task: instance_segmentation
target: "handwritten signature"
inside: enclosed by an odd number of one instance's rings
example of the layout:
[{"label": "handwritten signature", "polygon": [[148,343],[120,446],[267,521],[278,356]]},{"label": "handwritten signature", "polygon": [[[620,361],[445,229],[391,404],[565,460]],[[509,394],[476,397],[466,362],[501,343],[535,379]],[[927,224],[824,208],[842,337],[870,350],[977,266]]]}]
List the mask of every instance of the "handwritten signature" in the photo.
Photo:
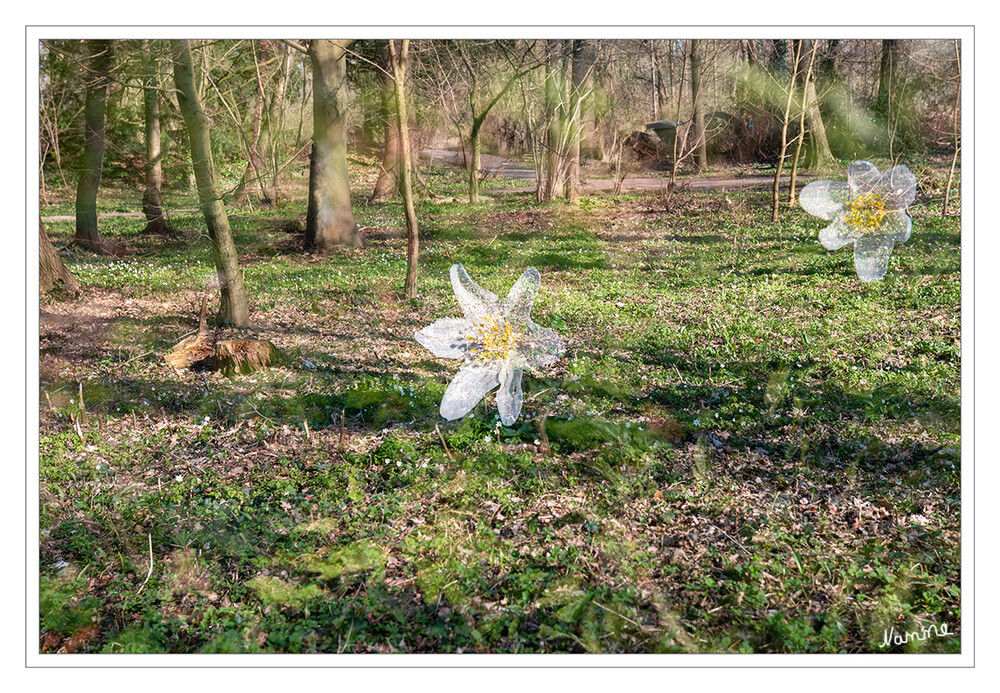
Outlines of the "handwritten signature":
[{"label": "handwritten signature", "polygon": [[912,641],[924,641],[931,637],[943,637],[955,635],[955,631],[949,631],[946,622],[939,625],[934,625],[926,626],[918,630],[901,633],[897,633],[894,627],[883,631],[883,640],[881,644],[883,648],[893,645],[904,645]]}]

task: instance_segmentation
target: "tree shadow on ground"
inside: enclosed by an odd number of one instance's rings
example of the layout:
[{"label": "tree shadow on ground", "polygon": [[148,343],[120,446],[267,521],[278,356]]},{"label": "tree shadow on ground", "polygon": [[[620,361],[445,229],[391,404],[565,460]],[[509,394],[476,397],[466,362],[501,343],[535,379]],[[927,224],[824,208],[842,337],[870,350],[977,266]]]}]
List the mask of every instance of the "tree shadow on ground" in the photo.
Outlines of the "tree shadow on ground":
[{"label": "tree shadow on ground", "polygon": [[[804,372],[816,378],[818,364],[810,360],[756,362],[740,361],[727,363],[724,373],[712,370],[718,362],[706,359],[686,360],[658,350],[646,350],[641,355],[645,362],[676,369],[682,380],[675,385],[655,387],[638,394],[640,408],[648,403],[662,407],[684,418],[693,415],[699,422],[697,430],[729,430],[727,445],[732,448],[746,450],[763,449],[770,455],[792,458],[805,455],[814,461],[854,457],[856,443],[860,443],[870,463],[877,465],[899,455],[913,457],[927,453],[918,444],[883,440],[878,432],[884,425],[923,421],[934,429],[959,431],[962,406],[957,399],[940,395],[930,388],[890,382],[877,384],[869,389],[849,390],[830,385],[818,387],[796,383]],[[870,426],[873,434],[845,438],[834,429],[854,429]],[[790,429],[799,430],[803,437],[797,441],[787,440]],[[796,412],[808,412],[808,425],[799,423]]]}]

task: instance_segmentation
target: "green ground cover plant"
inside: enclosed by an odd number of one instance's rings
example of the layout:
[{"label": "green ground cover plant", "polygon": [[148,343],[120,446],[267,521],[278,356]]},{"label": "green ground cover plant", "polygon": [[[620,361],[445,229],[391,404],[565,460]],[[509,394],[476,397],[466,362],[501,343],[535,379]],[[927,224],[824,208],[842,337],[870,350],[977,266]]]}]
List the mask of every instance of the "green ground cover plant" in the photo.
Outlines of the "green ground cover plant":
[{"label": "green ground cover plant", "polygon": [[[667,209],[658,191],[585,197],[578,204],[535,205],[531,194],[497,192],[514,181],[491,181],[488,201],[474,206],[447,196],[461,175],[427,175],[445,201],[419,202],[422,243],[419,296],[402,300],[406,238],[399,203],[354,206],[366,245],[321,256],[303,253],[294,227],[305,215],[304,203],[284,203],[272,211],[231,210],[231,222],[251,298],[252,329],[219,333],[271,340],[288,358],[271,370],[233,377],[173,370],[162,355],[195,327],[202,296],[218,300],[207,235],[198,212],[172,214],[176,238],[144,237],[140,217],[102,218],[102,235],[131,249],[124,259],[67,247],[74,222],[48,221],[47,229],[85,290],[81,298],[41,303],[39,464],[41,652],[128,652],[519,652],[959,652],[962,634],[884,648],[883,633],[960,622],[960,222],[923,197],[912,208],[914,236],[896,249],[882,282],[860,283],[848,252],[826,252],[816,239],[821,223],[796,207],[771,223],[768,190],[680,190]],[[459,315],[447,274],[457,261],[486,288],[503,293],[527,266],[542,272],[532,319],[561,333],[568,350],[561,361],[524,381],[525,408],[513,426],[501,426],[492,395],[462,421],[446,422],[436,408],[458,362],[435,359],[411,335],[438,317]],[[102,196],[102,212],[136,207],[122,188]],[[67,211],[56,195],[43,215]],[[195,209],[180,195],[168,208]]]}]

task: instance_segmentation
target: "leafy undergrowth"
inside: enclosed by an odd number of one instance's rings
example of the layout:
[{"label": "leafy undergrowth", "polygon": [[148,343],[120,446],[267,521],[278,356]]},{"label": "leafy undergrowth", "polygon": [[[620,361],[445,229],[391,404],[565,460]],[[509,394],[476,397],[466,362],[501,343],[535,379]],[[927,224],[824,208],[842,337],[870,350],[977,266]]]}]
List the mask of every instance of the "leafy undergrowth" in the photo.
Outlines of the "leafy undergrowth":
[{"label": "leafy undergrowth", "polygon": [[[958,652],[960,635],[883,648],[883,631],[907,632],[938,623],[959,629],[959,249],[959,220],[940,217],[937,203],[917,201],[912,240],[896,248],[884,282],[864,285],[855,278],[850,251],[826,252],[815,240],[821,222],[795,209],[772,225],[766,192],[678,192],[669,211],[659,195],[584,198],[580,206],[535,206],[527,195],[498,195],[488,204],[422,202],[421,295],[404,302],[405,238],[398,203],[355,207],[367,245],[322,256],[305,255],[288,229],[305,211],[291,202],[272,212],[234,211],[231,217],[252,300],[253,329],[219,331],[271,340],[290,358],[269,372],[231,377],[172,371],[161,355],[195,327],[201,296],[217,297],[207,238],[197,215],[175,214],[176,239],[144,238],[139,218],[102,220],[104,233],[135,251],[122,260],[66,249],[63,258],[87,287],[82,298],[41,305],[40,510],[41,652]],[[437,360],[412,340],[413,332],[438,317],[458,315],[446,271],[458,261],[485,287],[504,293],[526,266],[538,267],[544,280],[532,318],[564,335],[568,354],[550,370],[526,377],[523,418],[510,428],[500,425],[492,397],[462,421],[444,422],[436,407],[457,363]],[[72,222],[47,225],[58,246],[66,246]]]}]

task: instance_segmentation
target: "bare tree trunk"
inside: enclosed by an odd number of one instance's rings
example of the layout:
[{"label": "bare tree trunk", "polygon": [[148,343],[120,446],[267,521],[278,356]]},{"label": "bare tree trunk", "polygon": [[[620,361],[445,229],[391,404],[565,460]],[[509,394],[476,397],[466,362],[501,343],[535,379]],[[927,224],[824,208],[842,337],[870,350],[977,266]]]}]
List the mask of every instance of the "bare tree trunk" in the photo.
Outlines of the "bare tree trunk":
[{"label": "bare tree trunk", "polygon": [[80,284],[65,266],[47,234],[44,226],[40,220],[39,229],[39,294],[45,294],[59,288],[71,294],[78,294],[81,289]]},{"label": "bare tree trunk", "polygon": [[898,44],[898,39],[883,39],[876,102],[877,111],[888,119],[890,112],[890,101],[893,90],[894,62],[896,62],[896,56]]},{"label": "bare tree trunk", "polygon": [[772,221],[778,221],[780,202],[780,178],[783,168],[788,145],[787,138],[791,107],[793,101],[796,83],[796,76],[801,55],[801,41],[796,46],[795,56],[793,60],[793,70],[788,82],[788,89],[782,124],[781,142],[772,193]]},{"label": "bare tree trunk", "polygon": [[551,201],[562,194],[564,187],[561,162],[562,157],[563,111],[561,81],[564,77],[562,55],[563,51],[562,40],[548,40],[548,59],[546,65],[545,100],[546,117],[548,122],[547,141],[548,153],[546,171],[545,199]]},{"label": "bare tree trunk", "polygon": [[889,157],[894,158],[897,139],[907,146],[915,145],[917,138],[916,132],[917,128],[912,99],[906,95],[908,53],[906,41],[897,39],[887,39],[882,41],[882,50],[876,106],[878,113],[885,118],[886,122]]},{"label": "bare tree trunk", "polygon": [[655,46],[655,39],[649,39],[649,48],[651,67],[650,71],[652,88],[651,91],[653,120],[657,122],[660,118],[660,103],[659,99],[660,91],[660,86],[658,76],[658,67]]},{"label": "bare tree trunk", "polygon": [[[804,81],[804,89],[803,100],[809,133],[810,151],[809,161],[810,167],[822,167],[826,165],[832,165],[836,163],[829,144],[819,104],[813,67],[815,61],[816,47],[815,40],[808,41],[810,48],[810,57],[809,64]],[[802,54],[800,49],[800,60]]]},{"label": "bare tree trunk", "polygon": [[173,233],[162,212],[162,189],[163,181],[161,135],[159,107],[159,61],[152,53],[152,45],[148,41],[143,43],[147,54],[144,88],[145,141],[146,151],[145,174],[145,187],[142,202],[142,206],[147,222],[144,232],[165,235]]},{"label": "bare tree trunk", "polygon": [[[799,131],[796,139],[795,152],[792,158],[792,164],[790,176],[788,206],[794,206],[796,199],[796,180],[802,147],[806,134],[805,128],[806,116],[809,106],[808,100],[809,96],[809,87],[811,83],[816,51],[815,43],[811,44],[810,57],[804,81],[805,87],[801,104],[799,119]],[[801,62],[801,42],[800,40],[797,54]],[[800,70],[798,63],[795,69],[797,74]]]},{"label": "bare tree trunk", "polygon": [[267,117],[262,136],[264,151],[268,152],[269,162],[271,171],[270,190],[266,194],[266,201],[276,208],[278,202],[279,180],[281,169],[279,162],[281,158],[281,139],[286,88],[289,82],[292,63],[292,48],[281,42],[277,47],[280,57],[280,63],[275,85],[267,111]]},{"label": "bare tree trunk", "polygon": [[695,161],[699,170],[703,170],[708,167],[705,119],[701,79],[702,65],[702,59],[699,40],[693,38],[690,43],[691,79],[691,84],[693,107],[693,120],[695,143]]},{"label": "bare tree trunk", "polygon": [[407,106],[405,91],[405,83],[408,58],[409,41],[403,38],[397,50],[393,40],[389,41],[395,87],[396,115],[396,124],[400,137],[402,160],[400,170],[401,183],[400,190],[403,200],[407,231],[407,270],[404,288],[405,297],[412,300],[417,294],[419,243],[419,230],[415,212],[413,195],[411,143],[409,139]]},{"label": "bare tree trunk", "polygon": [[346,66],[346,52],[353,40],[314,39],[310,42],[309,51],[313,74],[313,115],[314,125],[306,229],[306,246],[321,251],[337,246],[360,246],[362,242],[352,211],[347,166],[347,147],[345,126]]},{"label": "bare tree trunk", "polygon": [[480,202],[479,191],[479,178],[481,166],[481,141],[480,136],[483,120],[477,118],[474,119],[470,133],[469,143],[470,147],[470,160],[467,165],[469,180],[469,188],[470,192],[469,199],[471,204],[477,204]]},{"label": "bare tree trunk", "polygon": [[687,68],[688,53],[681,51],[681,64],[678,69],[676,105],[674,115],[674,120],[678,125],[672,138],[671,171],[667,187],[667,210],[670,211],[671,205],[671,198],[676,185],[676,181],[680,162],[684,155],[688,136],[691,129],[690,124],[681,129],[680,122],[682,97],[684,92],[684,85]]},{"label": "bare tree trunk", "polygon": [[[464,41],[458,41],[459,54],[468,74],[470,86],[468,99],[472,122],[469,134],[467,152],[463,140],[463,153],[466,157],[465,163],[468,171],[470,203],[479,203],[479,181],[481,166],[481,132],[486,119],[490,112],[519,79],[532,68],[525,69],[522,64],[490,98],[487,93],[487,100],[481,99],[481,86],[478,68],[473,64]],[[456,120],[456,126],[460,128]]]},{"label": "bare tree trunk", "polygon": [[961,86],[961,54],[959,41],[955,40],[956,63],[958,68],[957,85],[953,111],[953,135],[954,151],[945,186],[945,195],[942,208],[942,217],[947,216],[951,197],[951,191],[953,183],[961,145],[960,128]]},{"label": "bare tree trunk", "polygon": [[110,82],[109,72],[113,53],[113,40],[87,40],[89,53],[85,108],[85,126],[83,163],[76,194],[76,228],[74,242],[79,245],[100,251],[104,248],[98,232],[97,215],[97,198],[102,172],[105,137],[104,123],[108,89]]},{"label": "bare tree trunk", "polygon": [[388,74],[394,67],[390,54],[389,41],[384,41],[380,51],[381,66],[386,72],[380,75],[382,89],[381,94],[382,113],[384,122],[384,136],[382,166],[371,197],[372,203],[383,203],[393,198],[397,194],[399,173],[399,162],[401,154],[400,132],[397,125],[398,119],[393,105],[396,101],[395,80]]},{"label": "bare tree trunk", "polygon": [[249,189],[261,183],[262,177],[263,159],[260,152],[260,138],[265,104],[264,81],[262,76],[258,75],[256,92],[251,120],[251,135],[247,147],[247,164],[238,186],[233,193],[231,201],[233,205],[243,205],[249,198]]},{"label": "bare tree trunk", "polygon": [[574,203],[580,196],[580,186],[581,148],[583,133],[586,88],[593,66],[593,49],[587,40],[575,40],[573,44],[572,69],[572,85],[573,91],[570,127],[572,128],[568,188],[568,199]]},{"label": "bare tree trunk", "polygon": [[173,40],[174,76],[179,106],[185,121],[190,141],[193,168],[195,173],[201,210],[205,219],[211,241],[212,253],[220,284],[221,297],[219,317],[221,322],[243,327],[249,325],[249,305],[243,277],[226,212],[217,190],[211,154],[211,145],[208,119],[204,111],[195,86],[191,52],[188,40]]}]

